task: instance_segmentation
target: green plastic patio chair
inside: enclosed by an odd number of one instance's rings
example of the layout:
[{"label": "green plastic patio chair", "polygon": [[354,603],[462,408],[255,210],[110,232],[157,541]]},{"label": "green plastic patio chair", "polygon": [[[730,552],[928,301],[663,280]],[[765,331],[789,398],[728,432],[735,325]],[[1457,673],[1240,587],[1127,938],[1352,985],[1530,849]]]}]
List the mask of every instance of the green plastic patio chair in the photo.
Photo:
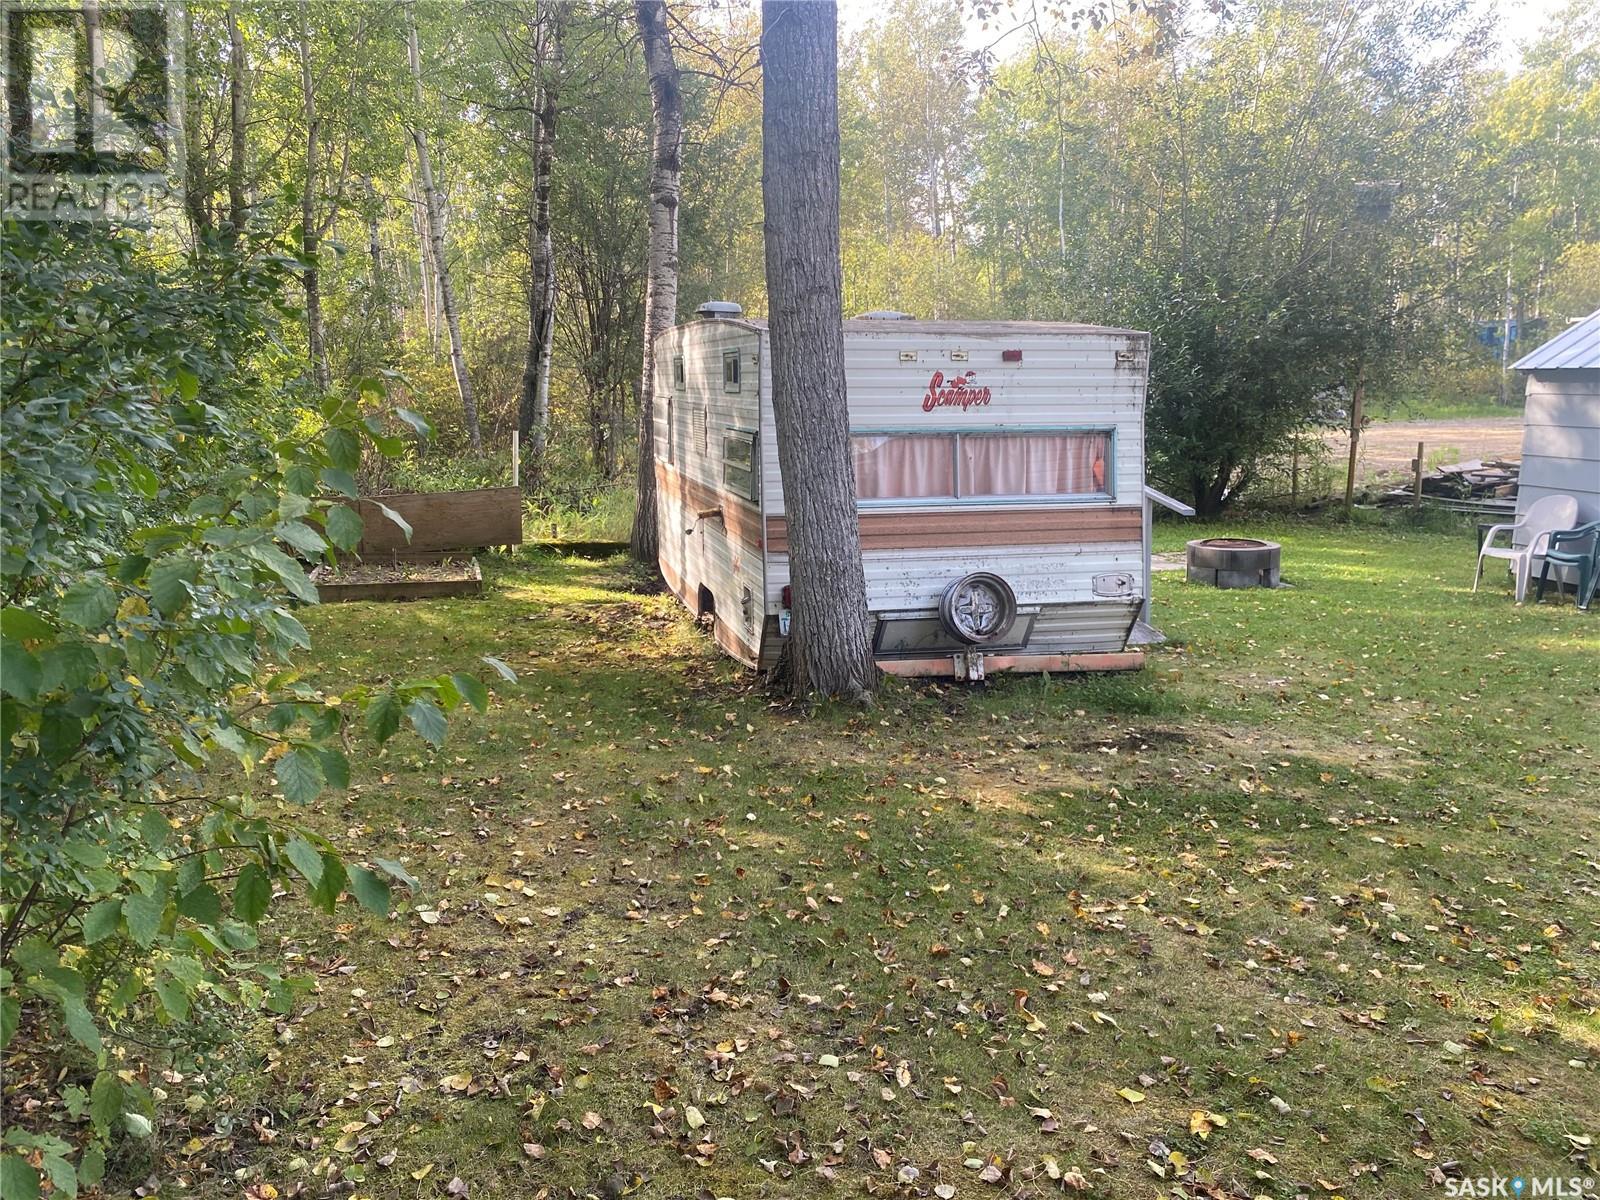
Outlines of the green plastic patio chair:
[{"label": "green plastic patio chair", "polygon": [[[1541,600],[1550,575],[1552,562],[1559,567],[1576,567],[1578,574],[1576,600],[1579,609],[1587,610],[1600,580],[1600,519],[1572,529],[1551,531],[1543,557],[1543,565],[1537,585],[1535,599],[1536,603]],[[1563,546],[1575,546],[1588,542],[1588,549],[1562,549]]]}]

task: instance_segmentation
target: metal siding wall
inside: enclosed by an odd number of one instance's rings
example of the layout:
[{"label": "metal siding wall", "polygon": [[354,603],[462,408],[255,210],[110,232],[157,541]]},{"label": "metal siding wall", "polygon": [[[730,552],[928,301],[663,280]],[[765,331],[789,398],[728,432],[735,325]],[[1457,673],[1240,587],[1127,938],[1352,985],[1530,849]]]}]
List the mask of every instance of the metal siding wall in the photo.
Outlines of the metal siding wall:
[{"label": "metal siding wall", "polygon": [[[848,333],[845,348],[852,427],[949,431],[979,428],[1045,426],[1114,427],[1114,500],[1098,504],[1144,505],[1143,418],[1148,347],[1145,339],[1112,334],[1008,333],[993,336],[907,335],[887,324],[883,333]],[[1071,603],[1078,606],[1048,641],[1047,650],[1121,649],[1136,602],[1103,600],[1092,595],[1093,576],[1116,571],[1130,572],[1142,592],[1146,551],[1140,542],[1083,545],[925,549],[868,552],[863,556],[870,608],[877,612],[931,610],[948,583],[973,570],[992,570],[1009,580],[1022,605]],[[976,409],[937,408],[925,413],[920,405],[933,372],[976,371],[975,384],[994,389],[992,404]],[[768,515],[781,515],[783,502],[770,411],[770,377],[763,353],[763,484]],[[766,591],[768,607],[775,610],[789,575],[787,554],[767,554]],[[1002,350],[1022,349],[1022,364],[1003,364]],[[1135,363],[1117,365],[1117,351],[1135,352]],[[950,360],[951,349],[967,350],[967,361]],[[901,350],[916,351],[916,362],[900,362]]]},{"label": "metal siding wall", "polygon": [[[1143,415],[1148,347],[1145,338],[1101,333],[1014,333],[966,336],[897,333],[890,321],[882,333],[846,333],[845,358],[852,427],[958,432],[966,429],[1077,426],[1115,428],[1114,502],[1137,506],[1143,502]],[[992,388],[994,400],[983,408],[939,408],[924,413],[921,404],[934,370],[951,377],[969,370],[976,372],[975,384]],[[774,441],[764,446],[764,477],[769,515],[784,512]],[[1008,348],[1024,351],[1021,364],[1003,364],[1000,353]],[[1134,351],[1135,363],[1117,365],[1117,351]],[[763,413],[770,413],[770,386],[763,384]],[[949,355],[954,348],[968,351],[967,361],[953,361]],[[916,352],[916,362],[900,362],[900,351]]]},{"label": "metal siding wall", "polygon": [[[1138,586],[1144,564],[1143,547],[1137,542],[1055,547],[1012,547],[928,549],[866,552],[863,557],[870,609],[875,612],[930,610],[936,608],[940,595],[951,582],[973,571],[991,571],[1004,577],[1014,590],[1020,605],[1099,602],[1092,589],[1093,576],[1120,571],[1132,574]],[[767,590],[769,604],[778,604],[782,587],[790,580],[787,554],[768,553]]]},{"label": "metal siding wall", "polygon": [[[663,334],[656,359],[658,392],[656,431],[659,461],[667,462],[667,411],[660,398],[671,393],[677,450],[675,468],[687,478],[722,491],[722,435],[727,428],[755,429],[759,413],[757,392],[759,332],[748,327],[726,321],[704,321],[678,327]],[[712,591],[718,615],[752,651],[759,646],[764,576],[762,554],[730,538],[721,520],[700,520],[668,490],[659,497],[661,560],[681,580],[686,602],[694,612],[696,591],[702,584]],[[742,358],[742,388],[736,395],[723,391],[723,350],[738,349]],[[705,451],[691,434],[699,429],[693,413],[701,405],[707,410]],[[685,385],[677,390],[672,387],[672,359],[681,353],[685,364]],[[751,623],[745,624],[740,601],[745,588],[753,597]]]},{"label": "metal siding wall", "polygon": [[[1144,559],[1141,545],[1132,543],[1067,550],[1034,547],[996,548],[991,550],[911,551],[864,554],[869,606],[874,613],[928,611],[936,609],[939,596],[949,583],[974,570],[991,570],[1004,576],[1015,590],[1020,606],[1069,604],[1071,609],[1037,618],[1028,644],[1029,653],[1121,650],[1140,607],[1140,598],[1108,599],[1092,595],[1093,575],[1124,570],[1140,580]],[[782,586],[790,580],[787,555],[769,554],[766,567],[769,603],[776,605]]]},{"label": "metal siding wall", "polygon": [[1600,519],[1600,370],[1536,372],[1528,378],[1524,422],[1523,456],[1518,497],[1518,515],[1524,514],[1533,503],[1546,495],[1571,495],[1579,501],[1579,522]]}]

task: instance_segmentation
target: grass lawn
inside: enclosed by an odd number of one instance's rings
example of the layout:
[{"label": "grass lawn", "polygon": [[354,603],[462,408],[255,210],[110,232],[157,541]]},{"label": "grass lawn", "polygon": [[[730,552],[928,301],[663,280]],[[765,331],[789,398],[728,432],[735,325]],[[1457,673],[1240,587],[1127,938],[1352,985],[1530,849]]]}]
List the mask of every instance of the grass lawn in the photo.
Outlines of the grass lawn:
[{"label": "grass lawn", "polygon": [[[750,675],[719,657],[667,597],[640,592],[627,565],[534,557],[490,567],[485,598],[314,610],[311,676],[328,684],[459,667],[492,652],[521,673],[487,715],[461,717],[440,754],[403,737],[359,766],[356,786],[313,816],[359,856],[401,857],[426,886],[387,924],[346,910],[335,923],[291,901],[271,931],[316,983],[292,1017],[241,1030],[191,1122],[158,1133],[162,1192],[236,1197],[247,1186],[373,1197],[470,1196],[1038,1195],[1439,1196],[1446,1175],[1600,1176],[1600,617],[1564,602],[1516,608],[1500,579],[1471,595],[1472,533],[1232,525],[1283,540],[1289,590],[1222,593],[1161,574],[1156,619],[1175,640],[1133,677],[997,679],[980,688],[890,684],[877,711],[803,714],[772,706]],[[268,789],[271,780],[221,777],[215,787]],[[1166,549],[1198,532],[1165,525]]]}]

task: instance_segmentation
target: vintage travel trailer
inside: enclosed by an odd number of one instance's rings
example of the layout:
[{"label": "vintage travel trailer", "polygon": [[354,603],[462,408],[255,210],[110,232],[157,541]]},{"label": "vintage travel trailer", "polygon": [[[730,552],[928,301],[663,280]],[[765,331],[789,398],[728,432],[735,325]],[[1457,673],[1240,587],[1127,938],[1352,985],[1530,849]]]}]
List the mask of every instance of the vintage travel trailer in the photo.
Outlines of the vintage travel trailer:
[{"label": "vintage travel trailer", "polygon": [[[863,557],[877,660],[887,672],[977,679],[996,670],[1051,671],[1128,670],[1143,665],[1142,645],[1161,639],[1148,623],[1151,501],[1190,511],[1144,485],[1144,420],[1149,340],[1143,332],[1063,323],[921,321],[882,312],[844,322],[845,368]],[[712,301],[692,321],[664,332],[655,345],[655,442],[661,570],[670,588],[713,629],[717,641],[733,658],[765,670],[776,663],[789,630],[785,489],[805,483],[781,479],[773,428],[767,323],[743,317],[737,305]]]}]

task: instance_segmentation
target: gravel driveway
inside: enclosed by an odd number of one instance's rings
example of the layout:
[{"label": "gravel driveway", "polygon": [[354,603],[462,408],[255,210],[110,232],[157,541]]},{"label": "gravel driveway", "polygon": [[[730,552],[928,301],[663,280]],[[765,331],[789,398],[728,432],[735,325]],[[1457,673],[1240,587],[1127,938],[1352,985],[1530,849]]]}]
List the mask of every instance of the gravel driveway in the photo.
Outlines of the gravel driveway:
[{"label": "gravel driveway", "polygon": [[[1359,473],[1363,478],[1383,474],[1409,474],[1419,439],[1424,443],[1424,463],[1441,465],[1473,459],[1521,459],[1522,421],[1520,415],[1501,418],[1480,418],[1394,422],[1369,425],[1359,441]],[[1341,434],[1330,434],[1327,440],[1336,460],[1342,462],[1348,453],[1348,436]]]}]

